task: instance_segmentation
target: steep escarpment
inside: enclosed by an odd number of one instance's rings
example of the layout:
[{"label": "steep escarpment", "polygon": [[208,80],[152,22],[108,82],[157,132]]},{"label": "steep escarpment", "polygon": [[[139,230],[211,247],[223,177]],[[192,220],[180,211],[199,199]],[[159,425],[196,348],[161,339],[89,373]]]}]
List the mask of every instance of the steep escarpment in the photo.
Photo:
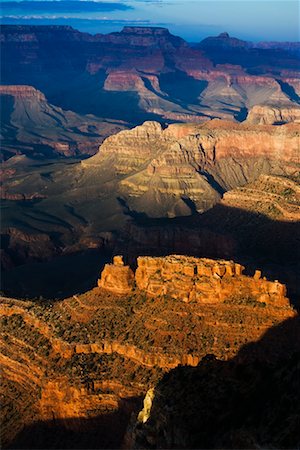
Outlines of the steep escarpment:
[{"label": "steep escarpment", "polygon": [[[261,279],[258,271],[253,278],[242,275],[242,267],[232,262],[173,257],[162,259],[140,258],[135,278],[119,257],[102,272],[100,286],[87,293],[56,302],[42,300],[33,302],[1,298],[2,353],[1,360],[3,368],[2,389],[4,399],[2,436],[5,446],[18,435],[15,446],[26,445],[32,448],[44,448],[46,438],[54,446],[73,448],[76,439],[85,449],[95,445],[99,448],[120,447],[131,413],[141,409],[141,397],[162,378],[163,374],[181,364],[195,367],[206,354],[213,353],[222,360],[227,360],[236,354],[244,344],[260,338],[268,329],[286,319],[296,317],[285,296],[284,286]],[[197,282],[204,290],[186,302],[186,296],[178,284],[180,276],[182,285],[186,284],[185,292],[193,292],[189,282],[197,276]],[[223,296],[216,305],[213,295],[216,282],[220,282]],[[160,277],[166,277],[167,292],[153,292],[153,287],[166,282]],[[269,354],[287,353],[287,346],[276,347],[275,343]],[[191,273],[195,267],[202,272],[195,275]],[[236,282],[239,286],[238,290],[233,286]],[[260,297],[263,290],[265,297]]]},{"label": "steep escarpment", "polygon": [[91,168],[111,172],[113,177],[122,176],[118,189],[131,210],[140,211],[143,204],[143,212],[153,217],[161,217],[165,215],[172,217],[185,214],[191,201],[196,211],[203,212],[217,202],[223,192],[255,180],[261,173],[276,173],[282,175],[297,171],[299,143],[299,135],[296,125],[288,127],[266,127],[258,129],[248,124],[239,125],[220,121],[214,121],[199,125],[171,125],[164,130],[158,122],[147,122],[142,126],[116,135],[107,139],[96,156],[82,163],[87,170]]},{"label": "steep escarpment", "polygon": [[36,155],[49,157],[58,156],[83,156],[94,154],[99,144],[105,137],[121,130],[126,125],[120,122],[105,121],[91,115],[87,116],[78,115],[70,111],[66,111],[58,107],[48,103],[43,93],[31,86],[19,85],[1,85],[0,90],[1,107],[2,111],[1,118],[1,137],[2,159],[6,159],[16,154]]}]

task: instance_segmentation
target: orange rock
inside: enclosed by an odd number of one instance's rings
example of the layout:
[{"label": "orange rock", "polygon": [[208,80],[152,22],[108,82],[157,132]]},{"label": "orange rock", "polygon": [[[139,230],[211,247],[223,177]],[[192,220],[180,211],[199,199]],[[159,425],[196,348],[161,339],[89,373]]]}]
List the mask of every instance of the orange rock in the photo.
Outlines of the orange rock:
[{"label": "orange rock", "polygon": [[259,280],[261,277],[261,271],[260,270],[256,270],[254,275],[254,279],[257,280]]},{"label": "orange rock", "polygon": [[113,259],[113,264],[117,266],[124,266],[123,256],[115,256]]},{"label": "orange rock", "polygon": [[173,255],[165,257],[138,257],[138,266],[135,276],[130,268],[124,265],[122,256],[114,257],[114,265],[106,265],[99,282],[99,286],[119,294],[126,294],[132,291],[134,287],[134,279],[137,288],[151,296],[160,296],[167,295],[175,299],[186,302],[195,301],[202,303],[219,303],[231,298],[250,299],[278,306],[290,306],[289,301],[286,297],[286,287],[278,282],[271,282],[261,278],[261,271],[256,271],[254,277],[243,276],[244,266],[232,261],[216,260]]},{"label": "orange rock", "polygon": [[113,262],[117,264],[106,264],[102,273],[101,278],[98,282],[98,286],[111,291],[117,294],[125,294],[129,293],[133,290],[134,286],[134,274],[130,267],[124,265],[122,257],[116,257]]}]

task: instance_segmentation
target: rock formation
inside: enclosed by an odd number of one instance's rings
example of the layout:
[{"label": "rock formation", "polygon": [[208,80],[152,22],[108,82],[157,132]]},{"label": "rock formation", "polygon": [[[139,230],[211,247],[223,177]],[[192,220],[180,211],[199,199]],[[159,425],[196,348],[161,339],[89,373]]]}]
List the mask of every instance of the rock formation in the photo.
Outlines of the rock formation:
[{"label": "rock formation", "polygon": [[232,298],[243,297],[267,304],[273,304],[280,307],[289,306],[289,301],[286,297],[286,287],[277,281],[269,282],[265,278],[261,279],[261,272],[257,270],[252,278],[243,275],[244,267],[231,261],[205,259],[173,255],[166,257],[139,257],[137,261],[137,268],[134,276],[129,266],[124,266],[122,257],[115,257],[113,265],[106,265],[102,273],[98,285],[103,288],[116,294],[126,294],[134,291],[134,280],[138,290],[146,292],[149,296],[161,297],[166,295],[185,302],[214,303],[220,303]]},{"label": "rock formation", "polygon": [[248,123],[238,124],[214,120],[203,124],[170,124],[165,130],[158,122],[148,122],[129,131],[124,131],[107,139],[100,148],[98,154],[82,163],[82,167],[109,173],[115,179],[121,178],[118,189],[131,210],[139,211],[142,207],[143,212],[153,217],[189,215],[189,201],[193,203],[196,210],[202,212],[210,208],[217,202],[223,192],[254,180],[262,173],[277,173],[281,175],[287,172],[296,171],[300,141],[297,125],[274,127],[257,127]]},{"label": "rock formation", "polygon": [[9,95],[14,97],[15,98],[27,99],[26,98],[32,99],[36,98],[39,101],[46,101],[46,99],[43,93],[36,89],[32,86],[20,85],[1,85],[0,88],[0,95]]},{"label": "rock formation", "polygon": [[207,49],[222,49],[224,50],[241,49],[243,50],[251,48],[251,42],[244,41],[230,36],[227,32],[221,32],[218,36],[205,38],[199,45],[200,48]]},{"label": "rock formation", "polygon": [[[182,254],[215,258],[246,260],[250,257],[252,267],[262,267],[276,279],[296,287],[296,261],[298,249],[299,194],[298,190],[299,132],[297,124],[255,126],[246,122],[242,124],[213,120],[202,124],[173,124],[166,127],[154,121],[110,137],[103,143],[97,155],[79,164],[59,163],[46,168],[21,155],[11,158],[3,165],[2,196],[7,200],[3,212],[4,224],[2,231],[5,266],[10,267],[9,260],[18,265],[33,261],[79,252],[92,248],[96,251],[125,255],[129,262],[141,254],[155,255]],[[22,288],[28,284],[27,272],[22,279],[18,271],[17,284],[12,273],[6,288],[17,289],[18,295],[28,295]],[[38,230],[40,235],[49,236],[44,253],[37,242],[30,249],[22,235],[36,235]],[[76,264],[78,276],[76,282],[85,280]],[[95,274],[97,270],[97,259],[93,257]],[[46,282],[43,286],[54,287],[53,282]],[[290,270],[294,281],[288,281]],[[73,275],[68,282],[73,287]],[[57,271],[54,261],[52,270]],[[13,233],[16,228],[20,233]]]},{"label": "rock formation", "polygon": [[129,293],[133,290],[134,282],[134,275],[132,271],[129,266],[125,266],[122,257],[115,256],[114,260],[112,265],[106,265],[102,273],[101,279],[98,283],[99,287],[103,287],[114,292],[118,294],[125,294]]},{"label": "rock formation", "polygon": [[31,86],[17,85],[1,85],[0,94],[2,114],[1,159],[6,159],[16,154],[20,154],[52,156],[64,156],[69,157],[77,155],[90,155],[95,153],[100,142],[106,137],[124,128],[126,124],[102,120],[96,117],[79,115],[48,103],[43,93]]},{"label": "rock formation", "polygon": [[285,178],[280,176],[266,175],[261,175],[257,180],[243,187],[226,192],[221,200],[221,204],[224,205],[255,213],[260,213],[274,220],[281,220],[285,222],[297,223],[300,218],[300,188],[298,183],[292,179]]},{"label": "rock formation", "polygon": [[[268,48],[262,44],[257,46],[230,36],[226,33],[205,39],[200,45],[192,47],[181,38],[173,35],[166,28],[144,27],[125,27],[122,31],[105,35],[99,34],[93,36],[67,27],[45,27],[4,25],[0,31],[4,58],[3,83],[9,84],[24,83],[38,87],[54,105],[83,114],[93,113],[97,116],[128,121],[135,125],[154,116],[167,121],[179,120],[185,122],[207,117],[243,120],[251,106],[274,104],[278,107],[291,108],[299,105],[299,97],[293,81],[300,77],[297,56],[297,43],[287,43],[280,48],[272,45]],[[58,41],[61,49],[54,59],[51,49]],[[72,70],[72,83],[68,83],[66,75]]]},{"label": "rock formation", "polygon": [[[242,275],[243,266],[231,262],[171,256],[166,258],[139,258],[135,279],[130,268],[125,266],[121,257],[114,257],[114,264],[105,267],[100,285],[91,291],[57,302],[42,300],[30,302],[1,297],[1,351],[3,407],[1,433],[3,443],[6,447],[18,436],[13,445],[17,447],[42,448],[51,444],[72,448],[75,440],[84,449],[91,444],[92,435],[98,439],[97,448],[120,448],[131,413],[141,411],[141,397],[161,379],[162,375],[180,365],[197,366],[205,355],[213,353],[222,361],[234,357],[245,344],[260,339],[269,328],[297,315],[285,297],[284,285],[262,279],[258,270],[253,278]],[[287,355],[297,343],[297,339],[288,340],[279,346],[277,340],[269,350],[270,355]],[[150,391],[140,418],[142,423],[148,423],[153,396]],[[195,298],[186,303],[187,297],[192,291]],[[166,296],[161,292],[166,285]],[[139,287],[133,290],[133,281]]]},{"label": "rock formation", "polygon": [[287,123],[291,122],[300,123],[300,107],[280,108],[280,107],[264,105],[255,105],[249,112],[247,118],[247,122],[254,124],[264,125],[269,124],[280,124]]}]

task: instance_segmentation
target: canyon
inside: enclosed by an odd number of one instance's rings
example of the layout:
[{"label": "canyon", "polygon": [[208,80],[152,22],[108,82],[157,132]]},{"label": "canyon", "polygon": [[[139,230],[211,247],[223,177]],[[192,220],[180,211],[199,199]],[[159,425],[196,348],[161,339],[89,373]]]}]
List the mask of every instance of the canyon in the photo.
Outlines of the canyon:
[{"label": "canyon", "polygon": [[[285,287],[277,282],[268,282],[257,270],[253,277],[242,275],[243,267],[235,262],[173,256],[165,258],[139,257],[135,276],[119,255],[112,264],[105,267],[100,276],[99,286],[83,294],[74,295],[62,301],[30,301],[1,297],[1,311],[2,345],[1,349],[3,408],[1,432],[4,445],[10,448],[43,448],[46,442],[55,448],[65,442],[65,448],[71,448],[75,438],[82,445],[96,445],[102,448],[119,448],[126,437],[126,429],[141,407],[143,396],[169,372],[180,366],[197,367],[204,356],[212,352],[220,361],[230,361],[248,342],[259,341],[268,329],[289,320],[296,320],[297,314],[285,296]],[[290,355],[295,351],[299,341],[295,338],[294,345],[286,344],[269,348],[270,356]],[[197,290],[197,295],[191,295],[187,302],[186,294],[193,291],[191,279]],[[87,440],[90,433],[95,433],[94,440]],[[159,290],[159,282],[166,287],[165,291]],[[220,290],[216,292],[216,283],[220,283]],[[182,289],[177,288],[180,279]],[[58,441],[62,435],[66,441]],[[124,289],[127,280],[128,290]],[[295,326],[292,333],[298,332]]]},{"label": "canyon", "polygon": [[[299,116],[299,69],[298,58],[299,46],[295,43],[268,45],[264,43],[256,45],[233,38],[226,33],[203,40],[199,45],[192,45],[173,35],[166,28],[144,27],[126,27],[119,33],[89,35],[66,26],[56,27],[45,27],[4,25],[1,29],[1,43],[3,59],[2,85],[29,85],[43,92],[51,105],[84,116],[91,114],[104,120],[122,120],[134,126],[147,120],[193,122],[215,118],[242,121],[253,106],[280,108],[287,110],[295,108]],[[278,114],[281,122],[290,121],[292,116],[288,113]],[[60,46],[60,53],[54,55],[53,49],[56,44]]]},{"label": "canyon", "polygon": [[[297,268],[295,264],[299,244],[296,239],[299,222],[299,128],[297,122],[281,125],[255,125],[246,121],[242,124],[215,119],[204,123],[172,124],[165,126],[151,120],[130,130],[124,130],[106,139],[95,156],[79,162],[67,159],[55,164],[49,160],[39,161],[20,155],[9,159],[3,164],[2,189],[3,222],[2,229],[2,261],[7,270],[4,274],[4,285],[9,295],[17,295],[9,288],[18,289],[18,295],[28,295],[28,285],[27,265],[44,262],[49,265],[49,277],[59,260],[51,261],[54,257],[67,258],[72,272],[79,265],[71,262],[72,255],[94,252],[99,254],[92,261],[119,253],[133,259],[141,254],[158,256],[172,253],[219,258],[236,257],[250,264],[264,267],[271,277],[291,286],[294,296],[297,290]],[[60,288],[52,281],[43,284],[53,286],[54,291],[46,296],[53,297]],[[80,291],[85,280],[78,272],[78,285],[72,288]],[[32,268],[45,272],[42,265]],[[284,274],[290,272],[290,282]],[[95,266],[91,270],[95,280]],[[33,290],[38,294],[39,286]]]},{"label": "canyon", "polygon": [[300,96],[299,43],[245,42],[225,32],[191,45],[162,27],[125,27],[119,32],[91,35],[66,26],[25,26],[3,25],[0,32],[2,58],[0,96],[1,106],[1,341],[2,391],[1,438],[4,448],[114,448],[137,449],[182,448],[292,448],[298,447],[299,397],[297,366],[300,352],[299,316],[300,150]]}]

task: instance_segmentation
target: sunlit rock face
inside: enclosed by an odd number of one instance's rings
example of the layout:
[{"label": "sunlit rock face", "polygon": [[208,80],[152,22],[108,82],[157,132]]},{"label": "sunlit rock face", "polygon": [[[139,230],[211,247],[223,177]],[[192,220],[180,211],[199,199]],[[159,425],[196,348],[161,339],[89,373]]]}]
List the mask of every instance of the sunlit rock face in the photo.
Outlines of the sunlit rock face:
[{"label": "sunlit rock face", "polygon": [[[86,449],[94,440],[90,434],[97,436],[99,448],[121,447],[132,412],[137,416],[140,410],[139,420],[141,424],[151,423],[152,412],[156,410],[157,397],[153,388],[166,373],[180,365],[197,367],[204,356],[213,353],[223,362],[237,355],[245,344],[261,339],[270,328],[297,315],[286,297],[285,286],[276,281],[268,281],[258,269],[253,276],[243,275],[244,267],[232,261],[204,259],[172,255],[164,258],[139,257],[135,274],[124,262],[122,256],[116,256],[112,264],[105,266],[98,287],[83,294],[78,294],[61,301],[25,301],[7,298],[1,298],[2,349],[0,357],[3,370],[1,382],[4,401],[1,431],[3,441],[6,446],[15,439],[15,446],[26,445],[33,449],[37,443],[44,449],[46,444],[57,445],[57,440],[62,439],[66,448],[72,448],[77,438]],[[286,337],[286,341],[278,346],[276,338],[268,351],[268,357],[291,353],[299,340]],[[142,411],[142,399],[148,390],[148,395]]]},{"label": "sunlit rock face", "polygon": [[101,278],[98,283],[99,287],[103,287],[114,292],[118,294],[125,294],[129,293],[133,290],[134,284],[134,274],[129,266],[125,266],[122,257],[114,257],[114,264],[106,265],[102,273]]},{"label": "sunlit rock face", "polygon": [[151,296],[166,296],[186,302],[197,301],[201,303],[220,303],[231,297],[249,296],[260,302],[274,304],[280,307],[289,306],[289,301],[286,297],[286,287],[278,282],[270,282],[265,279],[261,279],[261,271],[256,271],[253,278],[242,275],[245,267],[231,261],[215,260],[172,255],[167,257],[138,257],[135,277],[129,266],[124,266],[122,257],[115,257],[113,265],[106,265],[101,275],[98,285],[116,294],[134,292],[135,286],[141,291],[145,292]]},{"label": "sunlit rock face", "polygon": [[242,186],[257,179],[260,174],[289,174],[296,170],[299,146],[299,134],[296,123],[279,127],[265,126],[257,127],[247,122],[241,124],[215,120],[202,124],[173,124],[164,129],[158,122],[146,122],[142,125],[131,130],[121,132],[107,139],[100,148],[98,154],[81,163],[86,170],[98,170],[108,174],[115,179],[119,178],[118,189],[130,209],[143,212],[152,217],[188,215],[192,203],[198,212],[202,212],[212,207],[225,191]]},{"label": "sunlit rock face", "polygon": [[263,106],[257,105],[250,109],[247,119],[247,123],[263,125],[268,124],[280,124],[292,122],[300,123],[300,107],[295,106],[295,107],[286,108],[282,108],[274,106]]}]

